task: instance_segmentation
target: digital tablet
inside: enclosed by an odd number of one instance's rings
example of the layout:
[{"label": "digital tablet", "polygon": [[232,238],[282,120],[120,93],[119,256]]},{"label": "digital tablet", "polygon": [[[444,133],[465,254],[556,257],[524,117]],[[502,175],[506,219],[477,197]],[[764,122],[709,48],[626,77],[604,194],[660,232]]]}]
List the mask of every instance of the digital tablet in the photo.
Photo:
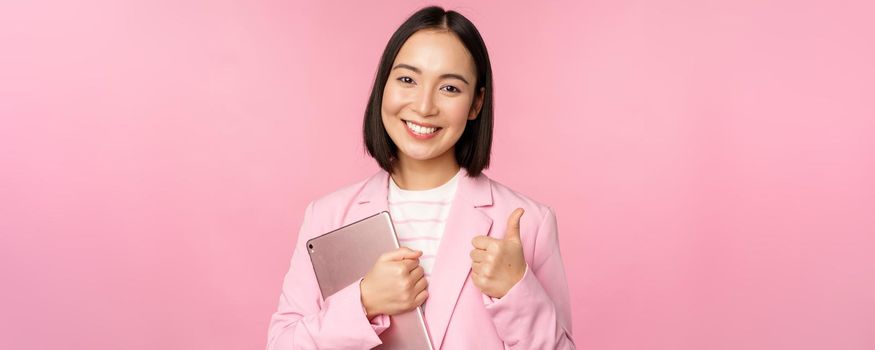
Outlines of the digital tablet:
[{"label": "digital tablet", "polygon": [[[381,254],[400,248],[390,215],[386,210],[371,216],[306,241],[307,247],[323,300],[361,278],[368,273]],[[390,316],[390,326],[379,337],[383,343],[374,349],[392,350],[397,349],[433,349],[420,306],[413,310],[402,314]]]}]

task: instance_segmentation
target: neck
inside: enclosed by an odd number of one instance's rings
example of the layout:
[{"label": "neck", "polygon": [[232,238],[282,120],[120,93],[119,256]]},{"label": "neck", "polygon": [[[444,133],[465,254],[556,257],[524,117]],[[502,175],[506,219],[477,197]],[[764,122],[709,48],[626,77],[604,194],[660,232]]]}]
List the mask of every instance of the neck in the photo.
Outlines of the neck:
[{"label": "neck", "polygon": [[398,161],[391,176],[399,188],[406,190],[425,190],[435,188],[448,182],[461,169],[455,158],[454,150],[450,149],[444,155],[428,160],[420,160],[412,159],[400,152]]}]

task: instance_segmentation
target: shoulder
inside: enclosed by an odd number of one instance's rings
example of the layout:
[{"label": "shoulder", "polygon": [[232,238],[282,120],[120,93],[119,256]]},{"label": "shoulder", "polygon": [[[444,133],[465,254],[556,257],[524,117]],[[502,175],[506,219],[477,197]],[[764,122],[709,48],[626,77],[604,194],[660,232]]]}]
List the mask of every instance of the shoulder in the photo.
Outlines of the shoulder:
[{"label": "shoulder", "polygon": [[523,208],[527,214],[535,214],[529,217],[534,217],[543,218],[548,215],[552,215],[553,209],[548,205],[536,200],[529,196],[511,188],[496,180],[488,178],[492,189],[493,202],[493,206],[500,209],[513,211],[516,208]]},{"label": "shoulder", "polygon": [[349,203],[356,199],[362,192],[370,180],[374,177],[379,175],[379,173],[352,183],[345,184],[338,189],[332,191],[321,195],[312,200],[311,203],[314,207],[324,207],[328,206],[333,207],[342,203],[344,204]]},{"label": "shoulder", "polygon": [[321,195],[310,201],[306,209],[305,218],[317,226],[327,225],[320,230],[325,230],[337,225],[343,221],[349,208],[363,197],[363,193],[369,190],[373,190],[374,181],[379,181],[382,171],[352,183],[348,183],[337,189]]}]

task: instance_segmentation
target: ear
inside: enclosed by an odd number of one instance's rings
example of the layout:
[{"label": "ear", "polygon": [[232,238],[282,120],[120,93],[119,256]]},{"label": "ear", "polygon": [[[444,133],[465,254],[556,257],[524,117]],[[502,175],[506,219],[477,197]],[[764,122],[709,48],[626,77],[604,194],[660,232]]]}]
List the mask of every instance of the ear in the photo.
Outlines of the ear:
[{"label": "ear", "polygon": [[468,120],[475,120],[478,116],[482,107],[484,101],[485,93],[485,87],[481,87],[480,91],[475,95],[469,115]]}]

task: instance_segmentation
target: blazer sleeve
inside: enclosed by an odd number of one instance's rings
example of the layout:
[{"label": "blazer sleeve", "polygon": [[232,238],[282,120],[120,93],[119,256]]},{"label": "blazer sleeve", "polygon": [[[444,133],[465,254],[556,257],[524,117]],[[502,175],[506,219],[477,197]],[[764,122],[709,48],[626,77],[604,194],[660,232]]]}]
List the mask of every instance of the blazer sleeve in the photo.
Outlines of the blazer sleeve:
[{"label": "blazer sleeve", "polygon": [[557,231],[556,217],[552,209],[548,207],[541,221],[535,239],[535,245],[532,265],[528,266],[522,279],[508,291],[506,295],[500,299],[494,299],[484,295],[484,302],[498,333],[506,348],[513,349],[575,349],[571,331],[571,320],[569,296],[565,272],[560,253]]},{"label": "blazer sleeve", "polygon": [[361,302],[360,280],[351,284],[323,301],[315,277],[309,257],[304,247],[307,237],[313,237],[315,226],[313,213],[315,204],[311,202],[307,207],[291,260],[289,269],[284,278],[277,311],[271,316],[268,332],[267,350],[316,349],[368,349],[381,344],[378,335],[389,326],[389,318],[383,314],[374,318],[372,322],[368,320]]}]

